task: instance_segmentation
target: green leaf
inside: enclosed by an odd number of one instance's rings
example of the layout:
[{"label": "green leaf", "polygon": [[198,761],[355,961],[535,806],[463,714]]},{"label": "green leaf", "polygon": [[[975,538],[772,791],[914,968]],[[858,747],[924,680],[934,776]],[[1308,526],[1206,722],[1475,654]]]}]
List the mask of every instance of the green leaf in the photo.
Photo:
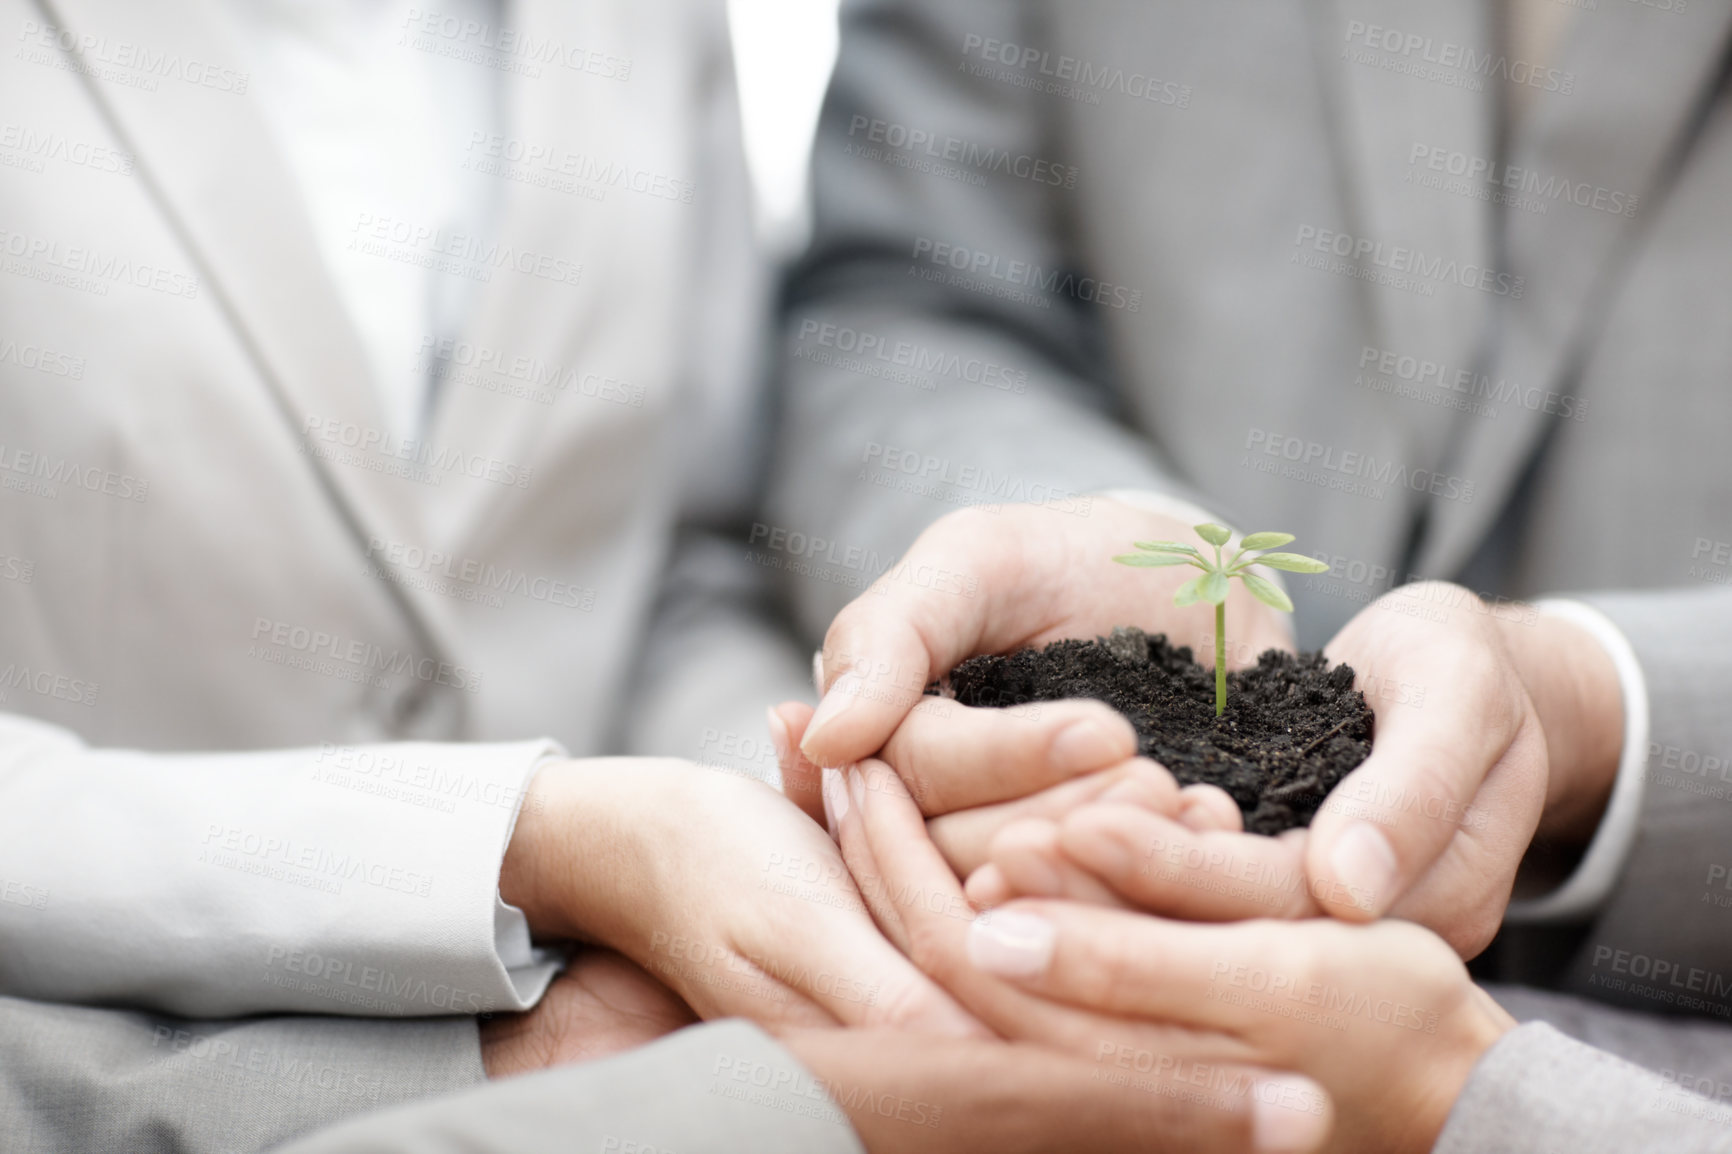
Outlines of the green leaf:
[{"label": "green leaf", "polygon": [[1198,579],[1200,599],[1219,606],[1226,598],[1229,591],[1229,583],[1224,573],[1217,571],[1211,571]]},{"label": "green leaf", "polygon": [[1328,571],[1330,567],[1327,563],[1299,554],[1280,552],[1264,553],[1255,559],[1251,564],[1268,566],[1275,569],[1301,573],[1320,573]]},{"label": "green leaf", "polygon": [[1286,594],[1277,586],[1266,579],[1251,573],[1244,573],[1240,577],[1248,590],[1262,602],[1274,608],[1289,613],[1294,612],[1293,604]]},{"label": "green leaf", "polygon": [[1177,542],[1166,541],[1144,542],[1134,542],[1135,548],[1148,551],[1168,553],[1181,553],[1199,557],[1199,552],[1195,547]]},{"label": "green leaf", "polygon": [[1204,523],[1194,527],[1195,532],[1203,539],[1210,544],[1217,547],[1225,545],[1231,535],[1230,530],[1223,526],[1213,523]]},{"label": "green leaf", "polygon": [[1291,542],[1296,538],[1291,534],[1265,531],[1251,534],[1243,538],[1241,544],[1242,550],[1260,550],[1273,549]]},{"label": "green leaf", "polygon": [[1162,567],[1194,564],[1190,557],[1178,555],[1154,554],[1140,553],[1141,554],[1118,555],[1113,558],[1114,562],[1131,567]]},{"label": "green leaf", "polygon": [[1196,603],[1200,598],[1200,583],[1204,580],[1203,576],[1189,580],[1178,588],[1175,594],[1174,601],[1174,606],[1183,607]]}]

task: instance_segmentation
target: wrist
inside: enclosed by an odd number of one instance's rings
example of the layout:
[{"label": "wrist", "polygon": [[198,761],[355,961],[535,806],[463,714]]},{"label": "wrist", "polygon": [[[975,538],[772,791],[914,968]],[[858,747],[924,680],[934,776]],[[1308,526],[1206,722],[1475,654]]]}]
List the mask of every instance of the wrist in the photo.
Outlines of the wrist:
[{"label": "wrist", "polygon": [[1591,839],[1605,811],[1617,774],[1624,741],[1624,708],[1622,690],[1615,663],[1598,640],[1579,624],[1543,613],[1520,620],[1495,619],[1517,673],[1528,693],[1547,743],[1548,765],[1546,801],[1536,836],[1566,844],[1583,845]]},{"label": "wrist", "polygon": [[576,876],[582,821],[576,803],[583,795],[572,787],[577,763],[563,760],[543,767],[532,779],[502,862],[499,888],[500,900],[523,911],[533,935],[539,939],[576,939],[585,936],[569,902],[573,888],[583,880]]}]

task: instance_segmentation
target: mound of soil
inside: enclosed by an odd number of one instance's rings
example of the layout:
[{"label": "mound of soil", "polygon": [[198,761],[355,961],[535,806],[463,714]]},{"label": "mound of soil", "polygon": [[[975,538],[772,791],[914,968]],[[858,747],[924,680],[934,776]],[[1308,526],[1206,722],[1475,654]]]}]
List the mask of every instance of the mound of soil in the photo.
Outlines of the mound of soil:
[{"label": "mound of soil", "polygon": [[1181,784],[1210,783],[1234,797],[1249,832],[1273,834],[1309,823],[1330,789],[1370,754],[1374,715],[1354,686],[1354,671],[1346,664],[1330,667],[1321,653],[1291,654],[1269,649],[1253,668],[1229,673],[1227,708],[1220,718],[1215,717],[1213,672],[1194,661],[1189,647],[1170,647],[1164,633],[1151,636],[1136,628],[1118,628],[1107,639],[1066,640],[1006,655],[969,658],[950,672],[948,681],[957,700],[969,706],[1003,707],[1069,698],[1094,698],[1126,715],[1138,734],[1139,752],[1166,766]]}]

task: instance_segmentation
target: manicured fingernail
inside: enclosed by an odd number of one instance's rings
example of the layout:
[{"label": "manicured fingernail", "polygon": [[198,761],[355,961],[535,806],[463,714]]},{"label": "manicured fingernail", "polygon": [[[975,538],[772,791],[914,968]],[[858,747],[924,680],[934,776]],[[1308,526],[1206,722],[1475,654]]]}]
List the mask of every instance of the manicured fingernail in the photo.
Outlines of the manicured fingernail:
[{"label": "manicured fingernail", "polygon": [[968,936],[967,949],[970,962],[980,970],[1003,977],[1024,978],[1040,976],[1050,967],[1057,930],[1054,924],[1043,917],[1016,910],[1002,910],[982,914],[972,922]]},{"label": "manicured fingernail", "polygon": [[1346,828],[1331,851],[1329,860],[1337,881],[1346,886],[1359,908],[1375,913],[1382,913],[1397,875],[1398,862],[1386,837],[1374,827],[1364,822],[1356,822]]},{"label": "manicured fingernail", "polygon": [[1307,1154],[1320,1146],[1326,1137],[1330,1124],[1328,1100],[1322,1088],[1310,1079],[1295,1075],[1259,1076],[1252,1085],[1252,1127],[1254,1148],[1262,1154]]},{"label": "manicured fingernail", "polygon": [[813,652],[812,663],[812,672],[814,689],[820,698],[824,695],[824,663],[822,650]]},{"label": "manicured fingernail", "polygon": [[791,757],[790,731],[788,726],[772,706],[766,710],[768,729],[779,767],[785,767],[790,763]]},{"label": "manicured fingernail", "polygon": [[864,679],[857,673],[851,671],[838,677],[821,701],[808,726],[800,747],[810,755],[813,741],[818,735],[852,706],[864,684]]},{"label": "manicured fingernail", "polygon": [[850,768],[847,772],[847,788],[855,806],[859,807],[863,810],[865,802],[865,788],[863,776],[857,768]]},{"label": "manicured fingernail", "polygon": [[1049,763],[1058,770],[1072,773],[1101,768],[1124,757],[1122,742],[1114,737],[1115,729],[1096,717],[1072,723],[1060,731],[1053,739],[1049,747]]},{"label": "manicured fingernail", "polygon": [[850,805],[841,769],[826,768],[821,770],[821,790],[828,829],[832,838],[838,837],[842,818],[846,816]]}]

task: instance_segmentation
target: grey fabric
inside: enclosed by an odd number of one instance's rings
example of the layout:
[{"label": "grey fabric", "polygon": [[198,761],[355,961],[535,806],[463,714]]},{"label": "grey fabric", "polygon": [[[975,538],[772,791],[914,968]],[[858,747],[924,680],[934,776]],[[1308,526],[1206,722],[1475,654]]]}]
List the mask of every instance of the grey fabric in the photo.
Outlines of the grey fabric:
[{"label": "grey fabric", "polygon": [[1643,809],[1638,834],[1618,883],[1563,972],[1563,987],[1597,999],[1653,1013],[1699,1015],[1732,1025],[1732,771],[1732,601],[1723,592],[1608,595],[1589,599],[1619,625],[1635,651],[1647,681],[1651,714]]},{"label": "grey fabric", "polygon": [[1508,1011],[1522,1022],[1542,1021],[1574,1039],[1659,1074],[1667,1080],[1732,1105],[1732,1026],[1704,1020],[1680,1020],[1611,1007],[1572,995],[1522,987],[1490,985],[1485,988]]},{"label": "grey fabric", "polygon": [[446,1018],[404,1022],[306,1017],[223,1021],[193,1021],[0,997],[0,1145],[10,1154],[238,1154],[266,1148],[359,1113],[462,1089],[483,1078],[474,1019]]},{"label": "grey fabric", "polygon": [[[1395,580],[1471,575],[1480,592],[1508,596],[1725,583],[1732,564],[1711,562],[1732,497],[1722,438],[1732,423],[1732,334],[1705,319],[1732,312],[1732,119],[1719,81],[1732,8],[1702,4],[1662,15],[1630,3],[1573,12],[1550,64],[1558,91],[1540,90],[1507,147],[1497,140],[1497,74],[1428,81],[1420,54],[1367,49],[1348,35],[1355,24],[1500,60],[1483,4],[1318,2],[1125,4],[1097,0],[855,0],[844,7],[841,54],[814,148],[815,241],[788,294],[783,333],[786,412],[770,521],[829,546],[787,568],[803,624],[815,633],[869,579],[893,561],[927,523],[962,504],[1040,499],[1085,516],[1090,489],[1175,488],[1248,529],[1276,525],[1337,566],[1329,576],[1292,581],[1300,642],[1314,647]],[[1518,188],[1469,186],[1431,168],[1483,161]],[[1474,567],[1506,508],[1505,549]],[[1358,261],[1315,249],[1335,234]]]},{"label": "grey fabric", "polygon": [[[1528,1023],[1509,1033],[1491,1049],[1474,1069],[1433,1149],[1435,1154],[1626,1154],[1633,1152],[1692,1154],[1732,1150],[1732,1103],[1715,1103],[1604,1052],[1570,1039],[1544,1023]],[[1572,1088],[1568,1096],[1557,1093],[1559,1085]]]},{"label": "grey fabric", "polygon": [[[1637,590],[1589,597],[1628,633],[1649,681],[1655,721],[1641,833],[1622,883],[1580,945],[1551,960],[1536,980],[1646,1009],[1721,1017],[1732,1004],[1732,911],[1720,905],[1732,852],[1732,712],[1724,708],[1732,627],[1732,476],[1723,442],[1732,423],[1732,329],[1710,320],[1732,312],[1732,106],[1724,84],[1732,6],[1574,8],[1518,119],[1504,117],[1508,60],[1485,5],[1347,0],[1130,4],[1096,0],[850,0],[814,155],[815,241],[786,298],[782,367],[785,414],[768,519],[814,553],[783,567],[803,625],[815,633],[930,522],[959,505],[1034,500],[1087,517],[1091,490],[1148,487],[1191,498],[1245,529],[1281,528],[1335,571],[1290,582],[1300,643],[1313,648],[1391,585],[1415,576],[1460,579],[1488,598]],[[1649,1083],[1538,1026],[1501,1046],[1458,1108],[1449,1149],[1668,1149],[1669,1126],[1690,1121],[1645,1101]],[[1459,177],[1475,164],[1494,182]]]},{"label": "grey fabric", "polygon": [[283,1148],[283,1154],[563,1154],[570,1151],[657,1154],[864,1154],[841,1110],[818,1082],[792,1055],[751,1024],[729,1021],[689,1028],[657,1042],[612,1058],[512,1079],[438,1101],[393,1110],[357,1120]]}]

